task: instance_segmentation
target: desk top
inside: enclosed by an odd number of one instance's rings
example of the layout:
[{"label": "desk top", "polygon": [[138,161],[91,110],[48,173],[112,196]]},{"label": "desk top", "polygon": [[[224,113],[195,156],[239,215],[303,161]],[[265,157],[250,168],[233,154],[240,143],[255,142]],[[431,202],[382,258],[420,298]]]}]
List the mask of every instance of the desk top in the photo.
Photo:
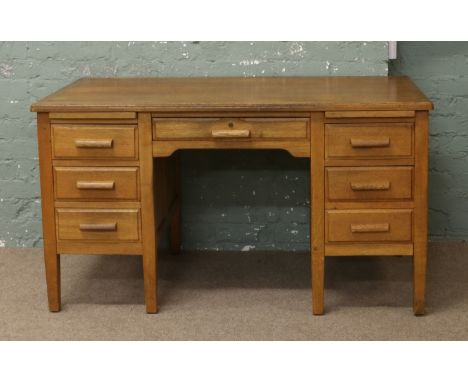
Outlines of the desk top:
[{"label": "desk top", "polygon": [[382,77],[233,77],[137,78],[83,78],[33,104],[30,111],[37,112],[68,111],[168,111],[242,111],[246,110],[277,111],[383,110],[432,110],[432,104],[408,77]]}]

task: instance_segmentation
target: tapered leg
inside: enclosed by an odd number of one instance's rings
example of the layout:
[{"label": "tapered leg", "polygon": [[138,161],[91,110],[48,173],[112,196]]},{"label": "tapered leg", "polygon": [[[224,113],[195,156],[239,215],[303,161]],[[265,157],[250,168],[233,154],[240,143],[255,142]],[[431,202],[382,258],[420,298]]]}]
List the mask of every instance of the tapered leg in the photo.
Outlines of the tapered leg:
[{"label": "tapered leg", "polygon": [[426,250],[425,246],[421,245],[420,246],[416,245],[414,250],[413,263],[413,310],[415,315],[425,315],[425,302],[426,280],[427,256]]},{"label": "tapered leg", "polygon": [[143,264],[144,282],[146,313],[157,313],[158,308],[157,303],[157,238],[156,240],[157,230],[155,229],[156,215],[154,200],[154,178],[153,167],[152,144],[151,113],[138,113],[140,170],[141,198],[141,211],[143,254]]},{"label": "tapered leg", "polygon": [[41,185],[41,196],[42,218],[45,268],[47,288],[48,304],[50,312],[57,312],[61,310],[60,265],[60,256],[57,252],[55,225],[54,190],[54,184],[52,162],[52,153],[50,123],[48,113],[38,113],[37,118],[37,126],[39,150],[40,181]]},{"label": "tapered leg", "polygon": [[180,206],[177,206],[171,218],[170,227],[170,248],[172,254],[179,254],[181,245],[181,211]]},{"label": "tapered leg", "polygon": [[313,309],[313,315],[322,315],[324,312],[324,258],[323,253],[317,251],[312,253],[312,287]]},{"label": "tapered leg", "polygon": [[325,260],[324,243],[325,236],[324,223],[324,218],[325,214],[324,207],[324,187],[324,114],[320,112],[311,113],[311,215],[311,256],[312,278],[312,310],[314,315],[321,315],[324,311],[324,264]]},{"label": "tapered leg", "polygon": [[156,247],[154,247],[153,250],[149,249],[145,249],[145,252],[143,256],[143,263],[144,283],[145,297],[146,313],[157,313],[158,309],[157,302],[157,260]]},{"label": "tapered leg", "polygon": [[415,136],[415,197],[414,220],[414,238],[413,261],[413,310],[415,315],[423,315],[425,312],[426,275],[427,261],[428,211],[428,147],[429,143],[428,122],[428,111],[416,111]]},{"label": "tapered leg", "polygon": [[55,253],[54,251],[49,251],[45,249],[44,254],[46,276],[47,288],[48,304],[50,312],[56,312],[60,311],[61,307],[61,287],[60,264],[60,255]]}]

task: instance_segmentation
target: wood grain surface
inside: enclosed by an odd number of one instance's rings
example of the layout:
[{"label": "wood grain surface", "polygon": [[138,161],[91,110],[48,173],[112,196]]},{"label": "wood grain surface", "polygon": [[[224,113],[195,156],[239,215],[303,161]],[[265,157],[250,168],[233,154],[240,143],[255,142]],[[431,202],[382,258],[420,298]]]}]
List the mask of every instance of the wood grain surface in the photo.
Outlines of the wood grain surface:
[{"label": "wood grain surface", "polygon": [[432,104],[420,91],[408,77],[336,77],[259,77],[253,78],[235,77],[177,78],[84,78],[33,104],[31,110],[35,112],[72,112],[147,111],[187,111],[254,110],[336,111],[355,110],[359,111],[386,110],[432,110]]}]

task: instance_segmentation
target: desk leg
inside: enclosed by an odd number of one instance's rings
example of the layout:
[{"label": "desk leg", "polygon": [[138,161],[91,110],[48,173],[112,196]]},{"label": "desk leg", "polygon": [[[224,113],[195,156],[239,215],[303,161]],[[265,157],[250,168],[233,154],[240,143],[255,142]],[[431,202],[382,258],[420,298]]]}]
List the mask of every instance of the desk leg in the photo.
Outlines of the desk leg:
[{"label": "desk leg", "polygon": [[44,248],[44,256],[46,275],[47,289],[49,312],[59,312],[61,309],[61,285],[60,262],[60,255],[49,249]]},{"label": "desk leg", "polygon": [[325,214],[324,207],[324,190],[325,186],[324,173],[324,113],[321,112],[311,113],[311,214],[311,256],[312,278],[312,303],[314,315],[321,315],[324,311],[324,265],[325,261],[324,244],[324,218]]},{"label": "desk leg", "polygon": [[42,218],[44,249],[44,260],[47,286],[48,304],[50,312],[58,312],[61,308],[60,267],[60,256],[57,252],[56,247],[55,218],[54,198],[51,137],[50,125],[48,113],[38,113],[37,122],[39,149],[40,180],[41,182],[41,196]]},{"label": "desk leg", "polygon": [[141,199],[141,225],[143,249],[143,262],[144,284],[146,309],[147,313],[157,313],[157,237],[156,239],[157,232],[155,224],[154,183],[152,143],[151,113],[138,113],[139,144]]},{"label": "desk leg", "polygon": [[428,206],[428,147],[429,143],[428,126],[428,112],[424,111],[416,111],[415,138],[415,194],[414,223],[414,238],[413,261],[413,310],[415,315],[423,315],[425,311],[426,270],[427,266]]}]

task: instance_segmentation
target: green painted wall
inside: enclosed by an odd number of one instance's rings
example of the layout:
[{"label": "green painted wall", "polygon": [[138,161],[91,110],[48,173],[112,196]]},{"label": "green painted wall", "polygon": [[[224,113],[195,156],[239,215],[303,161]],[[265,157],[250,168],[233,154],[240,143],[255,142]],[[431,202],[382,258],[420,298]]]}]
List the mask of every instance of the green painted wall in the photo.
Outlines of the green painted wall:
[{"label": "green painted wall", "polygon": [[430,148],[429,205],[430,209],[429,222],[429,230],[432,239],[467,239],[468,235],[468,42],[398,42],[398,60],[392,61],[389,69],[391,74],[404,74],[410,76],[429,98],[434,102],[435,110],[431,112],[430,127]]},{"label": "green painted wall", "polygon": [[[136,43],[122,42],[82,43],[48,42],[42,43],[0,42],[0,246],[41,246],[40,206],[35,116],[28,110],[32,102],[83,76],[221,76],[376,75],[387,75],[387,44],[383,42],[175,42]],[[230,152],[220,151],[201,154],[197,152],[184,152],[182,157],[183,171],[183,225],[184,247],[190,249],[282,249],[301,250],[309,248],[308,207],[308,161],[290,157],[287,153],[278,151],[252,152]]]}]

